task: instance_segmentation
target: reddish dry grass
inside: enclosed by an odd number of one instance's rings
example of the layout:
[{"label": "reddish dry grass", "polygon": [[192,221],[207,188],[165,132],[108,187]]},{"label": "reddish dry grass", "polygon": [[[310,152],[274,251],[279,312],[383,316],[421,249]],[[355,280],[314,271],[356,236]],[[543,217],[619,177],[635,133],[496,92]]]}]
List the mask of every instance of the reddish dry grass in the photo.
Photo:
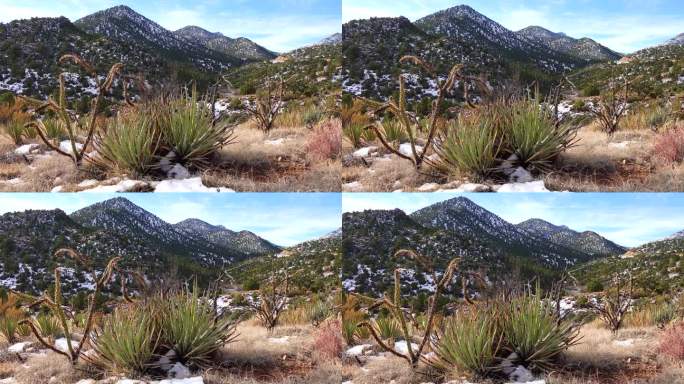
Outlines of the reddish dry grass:
[{"label": "reddish dry grass", "polygon": [[658,348],[659,352],[672,358],[678,360],[684,360],[684,323],[680,323],[665,330],[660,339],[659,347]]},{"label": "reddish dry grass", "polygon": [[313,348],[314,353],[324,360],[331,360],[338,359],[341,355],[344,349],[344,343],[341,336],[342,335],[340,322],[335,320],[326,322],[320,326],[314,337]]},{"label": "reddish dry grass", "polygon": [[653,156],[665,165],[670,165],[684,161],[684,125],[679,125],[674,128],[660,134],[655,139],[653,149]]},{"label": "reddish dry grass", "polygon": [[341,120],[337,119],[330,119],[319,124],[315,127],[307,142],[306,146],[308,154],[313,160],[318,161],[329,159],[334,159],[338,157],[340,153],[342,144],[342,129]]}]

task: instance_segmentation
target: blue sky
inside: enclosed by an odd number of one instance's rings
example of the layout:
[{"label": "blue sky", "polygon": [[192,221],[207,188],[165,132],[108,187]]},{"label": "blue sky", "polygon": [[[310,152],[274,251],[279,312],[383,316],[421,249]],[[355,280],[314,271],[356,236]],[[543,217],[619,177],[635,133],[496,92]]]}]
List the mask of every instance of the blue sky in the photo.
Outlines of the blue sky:
[{"label": "blue sky", "polygon": [[341,0],[158,0],[154,1],[146,0],[129,1],[125,0],[60,0],[56,1],[36,0],[0,0],[0,22],[36,17],[50,17],[65,16],[73,21],[97,11],[121,4],[127,5],[148,18],[171,30],[176,30],[188,25],[196,25],[213,32],[220,32],[229,37],[247,37],[271,50],[284,52],[320,41],[321,39],[341,30]]},{"label": "blue sky", "polygon": [[197,218],[215,225],[223,225],[232,230],[249,230],[278,245],[289,246],[320,237],[341,227],[341,207],[340,194],[334,193],[236,193],[206,194],[90,194],[11,193],[13,194],[0,194],[0,214],[30,209],[39,210],[59,208],[68,213],[109,198],[122,196],[168,222],[175,223],[188,218]]},{"label": "blue sky", "polygon": [[359,211],[366,209],[390,209],[399,208],[409,213],[434,203],[459,196],[465,196],[486,209],[515,224],[531,218],[540,218],[557,225],[565,225],[577,231],[592,230],[621,245],[631,247],[667,237],[678,231],[684,230],[684,194],[665,193],[555,193],[467,194],[463,195],[447,193],[373,194],[355,193],[343,195],[342,204],[344,212]]},{"label": "blue sky", "polygon": [[681,0],[479,0],[403,0],[399,1],[377,0],[343,0],[343,21],[373,17],[389,17],[404,16],[413,20],[446,8],[461,4],[468,4],[477,11],[513,30],[518,30],[530,25],[538,25],[556,32],[563,32],[573,37],[589,37],[614,50],[625,53],[629,53],[645,47],[659,44],[684,32],[684,7]]}]

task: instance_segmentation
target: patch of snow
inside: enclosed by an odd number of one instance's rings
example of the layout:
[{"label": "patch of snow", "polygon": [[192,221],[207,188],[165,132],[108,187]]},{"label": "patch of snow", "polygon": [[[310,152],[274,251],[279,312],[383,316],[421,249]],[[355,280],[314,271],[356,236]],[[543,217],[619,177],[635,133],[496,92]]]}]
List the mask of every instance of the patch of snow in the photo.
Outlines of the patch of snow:
[{"label": "patch of snow", "polygon": [[428,183],[421,185],[417,190],[420,192],[431,192],[437,190],[440,186],[439,184],[435,183]]},{"label": "patch of snow", "polygon": [[63,186],[59,185],[61,186],[57,186],[53,188],[52,188],[50,192],[53,193],[57,193],[62,192]]},{"label": "patch of snow", "polygon": [[342,184],[343,190],[343,191],[347,191],[354,192],[362,189],[364,187],[363,186],[360,182],[356,181],[353,182]]},{"label": "patch of snow", "polygon": [[509,181],[513,183],[525,183],[533,181],[534,179],[532,175],[529,171],[522,167],[517,167],[509,176]]},{"label": "patch of snow", "polygon": [[99,186],[81,191],[81,192],[94,193],[100,193],[105,192],[109,193],[114,192],[127,192],[132,190],[138,187],[143,186],[147,183],[141,181],[125,179],[116,184],[112,185],[99,185]]},{"label": "patch of snow", "polygon": [[186,179],[190,177],[190,173],[186,168],[179,164],[175,164],[167,173],[167,177],[171,178],[172,179]]},{"label": "patch of snow", "polygon": [[454,189],[439,189],[435,192],[451,192],[460,193],[467,192],[465,193],[480,192],[487,192],[491,190],[489,186],[482,184],[469,183],[465,183]]},{"label": "patch of snow", "polygon": [[610,147],[621,149],[625,149],[633,142],[631,141],[623,141],[621,142],[612,142],[607,145]]},{"label": "patch of snow", "polygon": [[85,188],[90,188],[98,185],[100,181],[93,179],[82,180],[78,185],[78,187]]},{"label": "patch of snow", "polygon": [[615,340],[613,343],[614,345],[622,347],[632,347],[634,344],[634,339],[628,339],[624,340]]},{"label": "patch of snow", "polygon": [[[400,144],[398,151],[404,155],[407,156],[413,156],[412,148],[410,143],[402,143],[404,144]],[[415,149],[417,154],[419,155],[423,152],[423,147],[418,145],[415,145]]]},{"label": "patch of snow", "polygon": [[75,383],[76,384],[96,384],[96,381],[92,379],[82,379]]},{"label": "patch of snow", "polygon": [[24,351],[31,343],[29,342],[20,342],[14,344],[9,347],[8,347],[7,351],[11,353],[19,353]]},{"label": "patch of snow", "polygon": [[201,177],[194,177],[181,180],[163,180],[155,187],[155,192],[162,192],[166,193],[171,192],[236,192],[229,188],[214,188],[206,187],[202,182]]},{"label": "patch of snow", "polygon": [[30,153],[34,150],[40,148],[40,144],[26,144],[20,146],[15,149],[14,153],[18,155],[25,155]]},{"label": "patch of snow", "polygon": [[378,151],[378,147],[374,146],[370,146],[368,147],[361,148],[352,153],[353,158],[354,157],[359,158],[367,157],[371,155],[371,153]]},{"label": "patch of snow", "polygon": [[517,366],[509,375],[509,379],[514,383],[529,383],[534,381],[535,379],[531,372],[526,368],[522,366]]},{"label": "patch of snow", "polygon": [[191,377],[191,373],[188,367],[179,362],[177,362],[167,373],[169,378],[181,379],[185,379]]},{"label": "patch of snow", "polygon": [[[65,140],[60,142],[59,147],[60,150],[68,154],[73,154],[71,142],[69,140]],[[75,143],[76,150],[79,151],[83,148],[83,144],[79,143]]]},{"label": "patch of snow", "polygon": [[269,145],[282,145],[284,142],[285,141],[284,138],[279,138],[281,139],[270,140],[266,140],[265,139],[264,144]]},{"label": "patch of snow", "polygon": [[154,381],[150,383],[152,384],[204,384],[203,378],[201,376],[197,376],[197,377],[186,378],[180,379],[167,379],[159,381]]},{"label": "patch of snow", "polygon": [[[407,342],[402,340],[403,341],[397,341],[394,346],[395,350],[400,353],[404,354],[408,354],[408,347]],[[412,350],[416,352],[419,346],[415,343],[411,343]]]},{"label": "patch of snow", "polygon": [[539,180],[537,181],[528,182],[522,183],[510,183],[501,185],[497,190],[497,192],[550,192],[545,186],[543,180]]},{"label": "patch of snow", "polygon": [[364,351],[373,347],[369,344],[362,344],[350,348],[345,351],[345,355],[348,356],[356,356],[363,355]]},{"label": "patch of snow", "polygon": [[[67,339],[65,338],[60,338],[55,340],[54,344],[55,348],[56,348],[62,351],[67,352],[68,350],[68,346]],[[76,348],[79,342],[74,340],[71,341],[72,348]]]},{"label": "patch of snow", "polygon": [[279,344],[287,344],[289,339],[289,336],[282,336],[284,337],[276,338],[268,338],[268,340],[270,343]]}]

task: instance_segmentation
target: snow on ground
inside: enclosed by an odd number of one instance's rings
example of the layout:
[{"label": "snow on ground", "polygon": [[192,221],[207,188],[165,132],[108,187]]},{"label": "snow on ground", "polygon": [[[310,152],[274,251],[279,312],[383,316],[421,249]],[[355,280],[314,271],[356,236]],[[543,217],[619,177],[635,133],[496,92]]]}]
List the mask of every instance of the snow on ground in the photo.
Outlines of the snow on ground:
[{"label": "snow on ground", "polygon": [[363,354],[365,350],[372,348],[372,344],[360,344],[362,345],[357,345],[346,350],[345,353],[346,356],[358,356]]},{"label": "snow on ground", "polygon": [[[69,154],[73,154],[71,141],[67,140],[63,140],[65,141],[61,141],[59,145],[59,149],[64,152]],[[75,143],[76,150],[79,151],[83,148],[83,144],[79,143]]]},{"label": "snow on ground", "polygon": [[[65,338],[60,338],[55,340],[54,345],[56,348],[62,351],[67,352],[68,350],[68,346],[67,339]],[[78,345],[79,341],[72,340],[71,342],[72,348],[74,348]]]},{"label": "snow on ground", "polygon": [[[406,156],[413,156],[412,148],[410,143],[404,143],[400,145],[398,149],[399,152]],[[423,147],[418,145],[415,145],[415,147],[416,153],[420,155],[423,151]]]},{"label": "snow on ground", "polygon": [[359,149],[352,153],[352,156],[356,158],[360,158],[367,157],[371,155],[371,153],[375,152],[379,149],[378,148],[377,146],[371,146],[367,147],[364,147]]},{"label": "snow on ground", "polygon": [[101,185],[88,189],[81,191],[84,192],[89,192],[100,193],[107,192],[105,193],[122,192],[127,192],[132,190],[139,186],[146,184],[142,181],[125,179],[113,185]]},{"label": "snow on ground", "polygon": [[270,343],[279,344],[287,344],[289,339],[289,336],[281,336],[283,337],[275,338],[268,338],[268,340]]},{"label": "snow on ground", "polygon": [[180,180],[165,180],[158,183],[155,189],[155,192],[236,192],[232,189],[228,188],[214,188],[206,187],[202,182],[201,177],[196,177]]},{"label": "snow on ground", "polygon": [[269,145],[281,145],[284,143],[285,139],[283,138],[278,138],[280,139],[270,140],[266,140],[265,139],[264,144]]},{"label": "snow on ground", "polygon": [[[408,354],[408,346],[406,341],[402,340],[403,341],[397,341],[394,346],[395,350],[400,353],[404,354]],[[411,343],[412,349],[414,352],[418,350],[419,346],[415,343]]]},{"label": "snow on ground", "polygon": [[537,180],[537,181],[518,183],[510,183],[504,184],[497,188],[497,192],[550,192],[545,186],[543,180]]},{"label": "snow on ground", "polygon": [[40,148],[40,144],[24,144],[26,145],[22,145],[15,149],[14,153],[18,155],[25,155],[31,153],[32,151]]},{"label": "snow on ground", "polygon": [[29,342],[20,342],[14,344],[9,347],[8,347],[7,351],[13,353],[19,353],[24,351],[31,343]]}]

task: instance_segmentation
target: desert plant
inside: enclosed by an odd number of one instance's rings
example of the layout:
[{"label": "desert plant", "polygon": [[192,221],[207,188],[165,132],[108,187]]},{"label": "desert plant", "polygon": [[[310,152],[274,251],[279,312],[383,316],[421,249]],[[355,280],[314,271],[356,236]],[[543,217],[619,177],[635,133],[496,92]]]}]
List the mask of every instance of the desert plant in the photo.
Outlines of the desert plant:
[{"label": "desert plant", "polygon": [[[97,129],[98,114],[101,112],[105,95],[110,91],[116,77],[122,70],[123,64],[117,63],[112,66],[104,80],[99,76],[93,66],[76,54],[68,54],[60,57],[59,64],[72,61],[88,73],[95,82],[97,90],[97,95],[92,102],[90,116],[86,119],[78,119],[73,112],[67,109],[65,82],[65,72],[59,75],[59,94],[57,102],[50,97],[46,102],[24,98],[36,106],[35,113],[40,113],[47,110],[54,112],[64,125],[69,143],[67,148],[51,141],[47,133],[47,128],[42,120],[38,119],[27,124],[27,128],[33,129],[47,146],[58,153],[72,159],[75,164],[79,166],[89,150],[89,147]],[[85,132],[86,137],[83,143],[78,142],[78,132]]]},{"label": "desert plant", "polygon": [[375,115],[387,111],[400,123],[404,134],[407,138],[410,148],[410,153],[402,152],[399,147],[392,144],[384,134],[382,124],[378,121],[366,128],[374,131],[381,144],[389,151],[401,158],[411,161],[416,169],[420,169],[438,132],[439,125],[438,120],[442,113],[443,103],[447,95],[458,81],[463,85],[463,92],[467,103],[471,105],[468,95],[469,81],[476,81],[479,85],[483,85],[480,79],[468,76],[462,74],[463,65],[457,64],[452,67],[446,79],[442,80],[435,70],[423,60],[415,56],[405,56],[400,59],[400,63],[413,63],[422,69],[433,78],[438,87],[437,98],[433,101],[430,115],[425,126],[427,134],[423,148],[417,145],[417,133],[420,123],[415,115],[408,112],[406,105],[405,75],[399,75],[399,92],[398,99],[391,98],[384,104],[369,100],[364,101],[375,109]]},{"label": "desert plant", "polygon": [[339,321],[331,320],[333,321],[328,321],[321,325],[321,326],[314,335],[313,350],[320,358],[327,360],[332,360],[340,357],[344,349],[343,341],[341,338],[341,327]]},{"label": "desert plant", "polygon": [[287,299],[286,295],[287,289],[287,278],[283,281],[272,275],[270,284],[264,284],[260,287],[257,299],[250,301],[250,306],[256,317],[270,333],[279,323],[280,316],[287,306]]},{"label": "desert plant", "polygon": [[656,160],[665,165],[673,165],[684,161],[684,124],[679,124],[664,132],[660,133],[655,137],[652,152],[653,155]]},{"label": "desert plant", "polygon": [[261,130],[268,133],[273,127],[277,117],[285,105],[283,98],[285,87],[285,82],[281,77],[276,80],[267,79],[263,89],[259,90],[255,96],[247,100],[243,107],[248,114],[252,116]]},{"label": "desert plant", "polygon": [[25,122],[14,120],[7,122],[4,126],[4,130],[7,135],[11,138],[15,145],[21,145],[26,134],[27,129],[25,127]]},{"label": "desert plant", "polygon": [[553,305],[549,304],[551,300],[538,293],[533,295],[528,289],[521,294],[510,299],[508,303],[504,302],[506,315],[502,320],[505,343],[505,347],[515,354],[517,362],[533,370],[542,370],[546,371],[554,369],[561,354],[571,346],[578,342],[579,327],[572,321],[558,321]]},{"label": "desert plant", "polygon": [[658,349],[659,352],[673,359],[680,361],[684,360],[684,324],[679,323],[665,330],[660,337]]},{"label": "desert plant", "polygon": [[632,306],[633,290],[633,281],[630,274],[627,289],[623,286],[623,277],[618,273],[614,279],[614,294],[610,290],[606,291],[605,296],[599,300],[590,304],[593,310],[610,330],[615,334],[621,327],[626,315]]},{"label": "desert plant", "polygon": [[205,165],[210,157],[215,154],[223,147],[234,142],[234,124],[223,123],[220,115],[217,117],[213,108],[213,98],[208,96],[200,99],[194,86],[191,92],[183,91],[180,96],[169,101],[158,101],[157,103],[162,109],[159,117],[163,144],[175,155],[175,160],[181,163],[195,165]]},{"label": "desert plant", "polygon": [[94,353],[84,358],[94,366],[107,373],[128,374],[132,373],[141,374],[145,372],[151,367],[160,338],[160,333],[147,308],[125,307],[115,308],[113,313],[106,317],[103,325],[92,332],[91,343]]},{"label": "desert plant", "polygon": [[71,249],[60,249],[55,252],[56,259],[63,255],[71,258],[91,273],[95,288],[88,297],[87,319],[82,334],[82,338],[77,344],[73,346],[72,331],[63,302],[61,287],[61,274],[59,265],[54,271],[54,291],[51,297],[47,291],[37,298],[21,293],[14,292],[23,300],[30,302],[26,307],[31,308],[44,306],[58,319],[66,341],[67,350],[63,350],[45,338],[51,335],[42,334],[36,319],[24,319],[19,324],[27,324],[36,338],[42,345],[60,355],[66,356],[73,365],[79,358],[92,330],[96,311],[96,298],[111,279],[115,271],[125,274],[116,267],[121,257],[115,257],[109,260],[103,272],[99,273],[93,268],[91,260],[87,257]]},{"label": "desert plant", "polygon": [[334,159],[339,156],[342,143],[342,129],[340,119],[331,119],[317,125],[313,130],[306,145],[307,152],[313,159],[317,160]]},{"label": "desert plant", "polygon": [[325,301],[318,299],[309,304],[305,307],[308,320],[311,324],[317,327],[332,315],[332,308]]},{"label": "desert plant", "polygon": [[541,107],[538,99],[525,98],[511,103],[511,124],[506,133],[506,141],[511,153],[515,154],[521,164],[527,169],[534,169],[542,171],[548,171],[560,154],[573,146],[577,143],[576,137],[577,131],[575,126],[571,124],[562,124],[554,114],[553,110]]},{"label": "desert plant", "polygon": [[402,331],[399,322],[392,318],[381,317],[376,319],[371,320],[370,322],[376,333],[384,340],[393,340],[398,338],[402,336]]},{"label": "desert plant", "polygon": [[144,175],[153,169],[158,159],[156,155],[160,145],[160,134],[157,127],[149,117],[135,112],[124,116],[118,116],[109,122],[106,131],[97,133],[95,143],[98,150],[96,155],[90,160],[99,167],[110,172],[118,172],[129,173],[136,177]]},{"label": "desert plant", "polygon": [[611,136],[618,130],[621,120],[624,116],[628,108],[628,82],[625,80],[621,89],[617,82],[611,86],[607,93],[603,94],[595,101],[595,105],[589,108],[590,113],[598,120],[599,125],[604,132]]},{"label": "desert plant", "polygon": [[45,133],[46,137],[50,139],[59,141],[66,137],[66,131],[63,123],[61,120],[54,118],[44,118],[43,122],[45,126]]},{"label": "desert plant", "polygon": [[381,128],[383,135],[387,141],[394,144],[403,142],[407,140],[408,136],[402,127],[399,121],[395,119],[387,118],[378,123]]},{"label": "desert plant", "polygon": [[302,117],[302,121],[307,128],[312,129],[323,119],[324,115],[323,111],[315,106],[312,106],[304,110]]},{"label": "desert plant", "polygon": [[[403,299],[401,292],[401,269],[396,269],[394,273],[394,290],[392,299],[386,295],[381,299],[375,299],[358,294],[353,295],[365,302],[370,303],[368,310],[383,308],[389,312],[393,319],[399,323],[402,336],[406,342],[407,353],[400,352],[393,346],[388,345],[382,338],[370,322],[366,321],[359,323],[358,327],[365,327],[380,347],[394,355],[405,359],[411,367],[415,368],[421,357],[424,350],[433,336],[434,324],[438,302],[444,291],[452,281],[454,274],[458,269],[460,258],[455,258],[451,260],[440,278],[437,277],[437,272],[429,260],[413,251],[407,250],[400,250],[395,253],[394,258],[404,257],[412,259],[422,266],[425,271],[432,275],[432,279],[435,283],[435,288],[428,300],[428,307],[426,324],[423,333],[422,339],[415,350],[412,344],[413,336],[405,310],[402,305]],[[464,297],[469,298],[465,291],[466,283],[463,277]]]},{"label": "desert plant", "polygon": [[52,342],[58,338],[64,336],[64,332],[62,327],[58,318],[48,313],[39,313],[35,318],[35,324],[38,329],[43,336],[48,340]]},{"label": "desert plant", "polygon": [[199,289],[195,286],[193,290],[184,289],[168,298],[168,304],[162,318],[162,340],[167,347],[175,351],[177,358],[184,364],[195,367],[203,367],[209,365],[219,349],[236,338],[236,322],[225,316],[216,317],[210,302],[199,296]]},{"label": "desert plant", "polygon": [[485,176],[495,169],[498,162],[498,157],[500,150],[500,140],[496,129],[489,125],[486,118],[460,116],[454,121],[450,122],[446,133],[442,133],[435,144],[435,152],[437,156],[437,160],[433,162],[433,166],[445,174],[464,173],[481,177]]},{"label": "desert plant", "polygon": [[444,321],[443,328],[437,331],[435,337],[431,340],[432,348],[435,354],[435,358],[429,360],[430,365],[444,372],[447,376],[460,377],[464,375],[478,377],[484,377],[495,371],[498,364],[498,357],[503,341],[503,335],[496,312],[489,307],[472,311],[459,311]]},{"label": "desert plant", "polygon": [[19,321],[25,317],[24,311],[19,308],[20,304],[20,300],[17,295],[10,293],[3,292],[0,302],[0,332],[10,344],[16,341],[16,335],[19,330]]}]

